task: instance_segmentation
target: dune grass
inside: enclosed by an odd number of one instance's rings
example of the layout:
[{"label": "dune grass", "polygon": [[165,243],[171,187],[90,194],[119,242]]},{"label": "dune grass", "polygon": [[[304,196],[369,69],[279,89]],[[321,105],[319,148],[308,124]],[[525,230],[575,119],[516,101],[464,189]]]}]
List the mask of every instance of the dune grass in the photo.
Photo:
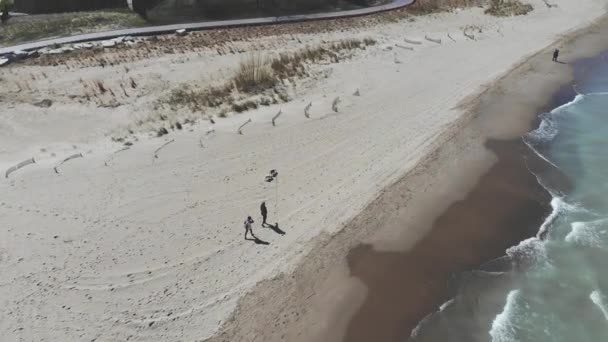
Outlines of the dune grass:
[{"label": "dune grass", "polygon": [[503,16],[524,15],[528,13],[533,10],[533,6],[531,4],[523,3],[518,0],[490,0],[490,6],[486,9],[485,13],[496,16]]},{"label": "dune grass", "polygon": [[127,10],[104,10],[100,11],[55,14],[35,15],[11,18],[8,22],[0,26],[0,45],[10,45],[19,43],[39,40],[47,38],[114,29],[133,27],[137,27],[146,25],[146,21],[136,14]]},{"label": "dune grass", "polygon": [[[305,65],[322,61],[339,62],[341,52],[358,49],[364,49],[368,46],[374,45],[376,41],[370,38],[361,40],[357,39],[341,40],[325,46],[309,47],[290,53],[282,53],[272,58],[265,57],[260,54],[253,54],[241,61],[232,76],[220,85],[198,89],[186,84],[182,85],[171,91],[167,97],[160,100],[158,104],[166,104],[173,108],[185,107],[193,111],[202,111],[206,108],[216,108],[227,104],[231,110],[238,113],[255,108],[259,105],[266,106],[280,101],[285,102],[289,100],[285,91],[281,86],[283,80],[295,77],[304,77],[309,75]],[[259,96],[255,101],[246,98],[252,96]]]},{"label": "dune grass", "polygon": [[450,11],[456,8],[475,7],[487,7],[485,13],[490,15],[501,16],[524,15],[533,10],[533,6],[529,4],[521,2],[520,0],[419,0],[407,8],[408,12],[415,15],[425,15],[434,13]]},{"label": "dune grass", "polygon": [[415,15],[425,15],[434,13],[450,11],[456,8],[463,8],[477,6],[481,6],[486,0],[417,0],[413,5],[407,7],[407,11]]}]

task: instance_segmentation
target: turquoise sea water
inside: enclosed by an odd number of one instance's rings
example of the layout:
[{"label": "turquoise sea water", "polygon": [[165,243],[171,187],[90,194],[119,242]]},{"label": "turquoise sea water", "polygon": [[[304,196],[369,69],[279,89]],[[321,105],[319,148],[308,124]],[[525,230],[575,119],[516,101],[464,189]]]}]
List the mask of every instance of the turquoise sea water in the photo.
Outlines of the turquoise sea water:
[{"label": "turquoise sea water", "polygon": [[598,57],[578,62],[576,66],[576,91],[583,95],[577,95],[571,87],[559,96],[557,107],[541,116],[539,127],[523,137],[525,143],[552,166],[550,171],[536,173],[537,179],[551,194],[553,211],[539,229],[538,235],[508,249],[505,257],[489,263],[480,269],[469,273],[461,283],[457,297],[443,305],[440,311],[427,317],[412,334],[411,341],[504,342],[608,342],[608,52]]},{"label": "turquoise sea water", "polygon": [[545,240],[533,238],[510,250],[511,255],[524,252],[534,259],[532,263],[513,284],[513,288],[507,296],[503,310],[493,322],[490,332],[493,342],[510,341],[608,341],[608,130],[608,92],[578,96],[570,103],[554,110],[544,117],[542,127],[530,134],[530,145],[549,144],[547,151],[542,155],[563,172],[571,182],[569,191],[565,194],[555,189],[548,189],[554,197],[552,201],[553,213],[542,227],[547,233]]}]

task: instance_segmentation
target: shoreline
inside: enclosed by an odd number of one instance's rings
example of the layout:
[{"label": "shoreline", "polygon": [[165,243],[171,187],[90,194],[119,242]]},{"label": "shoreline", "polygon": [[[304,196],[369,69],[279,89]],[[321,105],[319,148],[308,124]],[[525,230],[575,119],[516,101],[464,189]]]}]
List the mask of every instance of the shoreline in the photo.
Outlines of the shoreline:
[{"label": "shoreline", "polygon": [[[283,274],[276,278],[258,283],[253,291],[240,301],[236,312],[219,334],[206,341],[228,341],[238,339],[239,332],[248,328],[235,329],[234,323],[245,321],[239,316],[248,311],[258,311],[271,303],[279,291],[286,288],[285,300],[295,307],[304,306],[305,317],[294,314],[297,318],[290,326],[283,322],[288,329],[290,340],[315,341],[357,341],[345,338],[351,315],[357,314],[369,294],[365,285],[350,273],[340,256],[345,255],[361,244],[357,241],[368,241],[371,251],[408,251],[427,235],[432,222],[473,189],[477,183],[497,162],[495,155],[481,146],[488,139],[505,140],[516,139],[533,128],[538,112],[549,107],[555,93],[573,80],[573,72],[570,68],[557,71],[551,70],[556,64],[547,62],[553,47],[560,46],[562,57],[571,61],[592,56],[608,48],[600,45],[602,32],[608,32],[608,18],[604,16],[588,26],[571,33],[522,61],[480,93],[465,99],[460,106],[466,112],[437,141],[437,148],[425,158],[411,171],[385,190],[343,229],[333,236],[319,236],[316,245],[308,255],[316,255],[312,260],[306,259],[289,275]],[[397,232],[390,226],[396,222],[410,224],[408,232]],[[448,180],[441,178],[442,171],[458,169],[457,165],[463,168]],[[282,312],[291,311],[287,305],[276,306],[268,310]],[[503,115],[503,108],[510,108],[510,118]],[[438,308],[446,301],[434,300]],[[529,85],[523,90],[519,82],[525,82]],[[422,318],[432,312],[418,313]],[[435,210],[427,208],[432,202]],[[245,327],[254,328],[250,322]],[[547,201],[543,213],[547,213]],[[386,214],[387,210],[398,214]],[[318,279],[311,279],[313,273]],[[536,220],[544,217],[536,215]]]},{"label": "shoreline", "polygon": [[462,284],[462,274],[479,268],[482,264],[503,256],[507,249],[528,238],[535,236],[544,219],[549,213],[551,196],[538,182],[527,166],[530,162],[542,164],[542,159],[529,150],[519,138],[506,141],[488,141],[487,148],[496,154],[498,161],[482,177],[466,198],[451,205],[434,223],[429,233],[411,249],[403,252],[378,252],[369,245],[359,245],[348,254],[350,274],[366,282],[369,291],[366,301],[350,322],[345,341],[353,342],[374,341],[405,341],[424,318],[454,298]]},{"label": "shoreline", "polygon": [[[476,294],[472,287],[508,294],[504,287],[515,277],[510,271],[527,266],[527,259],[511,259],[507,251],[523,245],[530,239],[544,240],[551,231],[543,227],[552,221],[556,209],[553,202],[556,198],[548,189],[564,195],[572,191],[573,181],[525,142],[520,138],[504,141],[487,141],[487,147],[497,155],[498,161],[481,179],[465,199],[454,204],[438,218],[430,232],[414,248],[403,253],[378,253],[371,246],[363,244],[352,250],[348,257],[351,274],[373,285],[380,286],[375,295],[368,295],[368,299],[352,320],[345,341],[410,341],[438,342],[453,339],[466,342],[473,336],[482,336],[486,331],[463,318],[472,315],[485,318],[486,327],[490,326],[497,315],[504,309],[502,305],[480,305],[480,301],[491,301],[489,294]],[[576,84],[576,78],[560,87],[534,117],[530,130],[536,129],[542,120],[541,115],[572,102],[578,94],[573,88]],[[374,277],[382,277],[380,269],[404,269],[408,271],[379,281]],[[570,63],[573,73],[584,73],[586,57]],[[463,267],[457,268],[475,257],[480,259]],[[369,336],[369,331],[377,330],[381,336]],[[454,270],[436,270],[446,264]],[[457,260],[450,262],[437,262],[443,259]],[[392,339],[390,333],[396,329],[397,333]],[[426,310],[415,306],[426,306]],[[449,307],[447,316],[443,312]],[[543,178],[543,185],[537,180]],[[509,258],[512,264],[505,263]],[[385,268],[387,263],[394,264]]]}]

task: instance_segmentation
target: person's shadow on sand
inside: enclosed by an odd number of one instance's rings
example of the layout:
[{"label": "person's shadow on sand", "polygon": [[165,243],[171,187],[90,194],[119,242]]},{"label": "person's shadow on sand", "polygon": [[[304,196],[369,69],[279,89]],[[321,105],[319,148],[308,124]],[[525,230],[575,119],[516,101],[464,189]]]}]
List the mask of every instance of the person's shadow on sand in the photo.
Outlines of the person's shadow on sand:
[{"label": "person's shadow on sand", "polygon": [[270,224],[266,224],[265,228],[266,227],[271,229],[278,234],[283,235],[287,234],[286,233],[280,229],[278,223],[275,223],[275,225]]},{"label": "person's shadow on sand", "polygon": [[268,245],[271,243],[262,240],[254,236],[253,238],[246,238],[244,239],[248,241],[252,241],[256,244],[261,245]]}]

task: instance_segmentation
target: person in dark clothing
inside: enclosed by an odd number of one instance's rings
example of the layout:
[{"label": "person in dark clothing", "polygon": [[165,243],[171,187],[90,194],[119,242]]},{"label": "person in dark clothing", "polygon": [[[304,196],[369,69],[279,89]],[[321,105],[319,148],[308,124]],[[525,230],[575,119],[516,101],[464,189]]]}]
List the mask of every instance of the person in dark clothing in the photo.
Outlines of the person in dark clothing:
[{"label": "person in dark clothing", "polygon": [[553,57],[552,61],[555,62],[559,61],[558,60],[559,54],[559,49],[555,49],[554,54],[553,52]]},{"label": "person in dark clothing", "polygon": [[257,239],[253,233],[252,229],[252,225],[254,222],[253,220],[249,215],[248,218],[244,221],[245,235],[244,234],[245,240],[249,240],[247,239],[247,235],[249,232],[252,238],[253,239]]},{"label": "person in dark clothing", "polygon": [[263,219],[262,225],[264,228],[267,224],[267,213],[268,215],[267,208],[265,202],[262,202],[260,209],[261,210],[261,214]]},{"label": "person in dark clothing", "polygon": [[3,23],[7,22],[10,17],[8,10],[9,9],[4,9],[1,11],[0,18],[0,22]]}]

